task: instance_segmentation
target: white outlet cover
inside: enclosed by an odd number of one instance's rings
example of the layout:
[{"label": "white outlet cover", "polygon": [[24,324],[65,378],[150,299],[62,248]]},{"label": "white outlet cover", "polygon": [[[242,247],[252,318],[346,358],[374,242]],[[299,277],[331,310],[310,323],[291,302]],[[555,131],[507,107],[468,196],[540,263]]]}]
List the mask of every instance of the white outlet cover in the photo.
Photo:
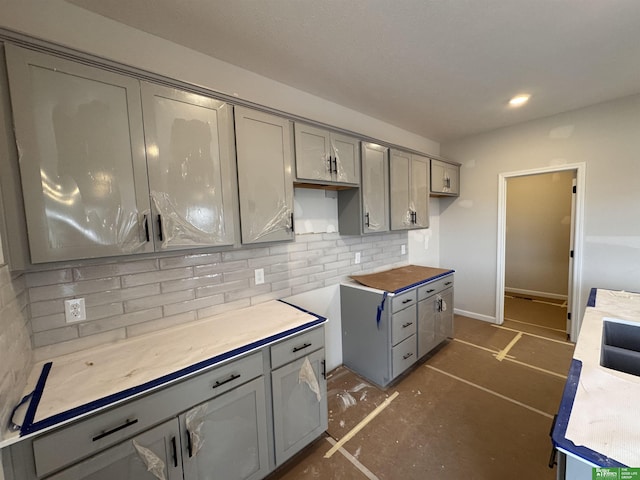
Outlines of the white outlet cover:
[{"label": "white outlet cover", "polygon": [[258,285],[264,284],[265,281],[264,276],[264,269],[260,268],[262,269],[257,269],[254,271],[255,277],[255,284]]},{"label": "white outlet cover", "polygon": [[356,252],[355,255],[355,264],[360,264],[361,260],[361,252]]},{"label": "white outlet cover", "polygon": [[76,299],[65,300],[65,318],[67,323],[82,321],[86,319],[85,298],[78,298]]},{"label": "white outlet cover", "polygon": [[406,245],[404,244],[402,245],[401,246],[401,255],[405,255],[406,253]]}]

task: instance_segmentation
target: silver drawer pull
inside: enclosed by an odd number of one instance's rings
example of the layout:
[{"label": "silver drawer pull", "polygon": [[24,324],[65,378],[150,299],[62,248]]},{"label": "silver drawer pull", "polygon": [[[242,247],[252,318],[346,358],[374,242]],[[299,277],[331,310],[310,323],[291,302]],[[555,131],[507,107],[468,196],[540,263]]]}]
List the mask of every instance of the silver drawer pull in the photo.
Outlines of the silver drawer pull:
[{"label": "silver drawer pull", "polygon": [[413,353],[411,352],[403,356],[404,361],[405,360],[411,357],[412,355],[413,357]]},{"label": "silver drawer pull", "polygon": [[241,375],[239,374],[232,374],[230,377],[225,380],[221,381],[216,381],[214,385],[211,387],[214,389],[233,381],[241,377]]},{"label": "silver drawer pull", "polygon": [[412,322],[408,322],[404,324],[403,323],[402,328],[406,328],[412,325],[414,323]]},{"label": "silver drawer pull", "polygon": [[413,300],[411,299],[407,299],[403,301],[402,300],[402,304],[406,304],[411,302]]},{"label": "silver drawer pull", "polygon": [[293,348],[292,352],[295,353],[299,351],[307,348],[313,345],[311,344],[313,343],[306,343],[301,346]]},{"label": "silver drawer pull", "polygon": [[112,429],[104,431],[98,435],[92,438],[92,441],[97,441],[107,436],[117,432],[121,430],[137,423],[138,423],[138,419],[135,419],[131,420],[127,419],[124,424],[118,426]]}]

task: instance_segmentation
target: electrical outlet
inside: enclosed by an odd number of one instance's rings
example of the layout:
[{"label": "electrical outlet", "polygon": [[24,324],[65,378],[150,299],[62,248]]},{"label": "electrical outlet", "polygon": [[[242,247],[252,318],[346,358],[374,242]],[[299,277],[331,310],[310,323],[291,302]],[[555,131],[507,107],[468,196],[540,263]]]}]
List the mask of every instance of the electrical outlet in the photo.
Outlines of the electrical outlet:
[{"label": "electrical outlet", "polygon": [[67,323],[70,323],[79,321],[86,320],[85,302],[84,298],[75,298],[77,299],[65,300],[65,318]]},{"label": "electrical outlet", "polygon": [[405,255],[406,253],[406,246],[407,245],[403,244],[401,246],[401,255]]},{"label": "electrical outlet", "polygon": [[255,276],[255,284],[258,285],[264,284],[265,281],[264,276],[264,270],[265,269],[261,268],[260,269],[256,269],[254,272]]},{"label": "electrical outlet", "polygon": [[355,255],[355,264],[360,264],[361,262],[361,252],[356,252]]}]

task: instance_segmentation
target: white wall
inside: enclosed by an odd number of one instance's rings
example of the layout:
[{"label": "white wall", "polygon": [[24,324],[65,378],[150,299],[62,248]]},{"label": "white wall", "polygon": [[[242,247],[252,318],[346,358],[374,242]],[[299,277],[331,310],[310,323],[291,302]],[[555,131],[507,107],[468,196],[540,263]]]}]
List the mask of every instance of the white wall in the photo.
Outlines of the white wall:
[{"label": "white wall", "polygon": [[597,287],[640,291],[640,170],[640,94],[578,110],[471,137],[441,146],[443,155],[462,163],[461,179],[462,193],[452,204],[440,209],[440,251],[441,263],[456,269],[456,307],[462,310],[495,318],[497,235],[498,177],[500,173],[582,162],[586,162],[586,179],[583,260],[580,308],[584,307],[590,287]]},{"label": "white wall", "polygon": [[440,204],[441,199],[437,198],[430,198],[429,207],[429,229],[413,230],[408,232],[408,264],[436,267],[447,268],[447,265],[440,265],[439,244],[439,226]]},{"label": "white wall", "polygon": [[571,210],[573,170],[550,173],[507,178],[505,280],[505,291],[561,299],[567,299],[571,224]]},{"label": "white wall", "polygon": [[60,0],[0,0],[0,27],[37,37],[88,53],[201,86],[242,99],[362,134],[386,142],[393,143],[433,155],[439,154],[439,144],[381,121],[261,76],[116,22]]}]

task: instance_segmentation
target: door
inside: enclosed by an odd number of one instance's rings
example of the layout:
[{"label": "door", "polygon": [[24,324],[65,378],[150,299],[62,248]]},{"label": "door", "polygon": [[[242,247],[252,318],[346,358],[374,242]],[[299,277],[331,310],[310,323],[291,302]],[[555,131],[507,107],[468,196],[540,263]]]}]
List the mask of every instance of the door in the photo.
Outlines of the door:
[{"label": "door", "polygon": [[153,227],[149,223],[149,197],[144,146],[139,82],[131,78],[7,44],[6,51],[16,138],[20,155],[20,169],[31,257],[33,263],[111,256],[137,252],[152,252],[153,245],[147,238]]},{"label": "door", "polygon": [[[324,363],[324,349],[320,349],[308,356],[283,366],[272,372],[273,407],[276,466],[281,464],[325,431],[328,425],[328,417]],[[305,365],[307,358],[311,368],[311,372]]]},{"label": "door", "polygon": [[51,480],[154,480],[161,478],[169,480],[182,480],[182,462],[179,445],[179,435],[178,420],[174,418],[160,425],[93,456],[66,469],[59,473],[47,478]]},{"label": "door", "polygon": [[402,230],[411,227],[411,213],[409,209],[411,189],[410,182],[411,154],[396,150],[391,150],[390,161],[390,198],[391,230]]},{"label": "door", "polygon": [[389,231],[389,201],[388,197],[389,183],[388,149],[379,145],[362,142],[362,200],[363,232],[368,233]]},{"label": "door", "polygon": [[331,181],[334,165],[330,156],[330,136],[329,132],[309,125],[295,123],[295,130],[296,178],[301,179],[327,181]]},{"label": "door", "polygon": [[244,244],[292,240],[294,236],[293,221],[293,194],[291,132],[291,124],[287,119],[241,107],[235,107],[235,116],[239,194],[242,240]]},{"label": "door", "polygon": [[428,228],[429,224],[429,158],[413,155],[412,156],[410,173],[411,177],[411,201],[410,210],[414,211],[413,228]]},{"label": "door", "polygon": [[435,296],[432,296],[418,302],[418,327],[417,338],[418,358],[421,358],[431,351],[437,345],[436,338],[436,320],[438,303]]},{"label": "door", "polygon": [[330,135],[332,160],[334,163],[332,180],[337,182],[344,183],[358,184],[360,179],[359,164],[359,140],[354,138],[338,134],[333,133]]},{"label": "door", "polygon": [[185,480],[211,480],[215,479],[236,480],[261,480],[269,471],[268,459],[267,422],[264,380],[261,376],[239,387],[194,408],[180,416],[180,426],[182,430],[184,475]]},{"label": "door", "polygon": [[155,238],[156,250],[196,247],[234,245],[235,168],[233,145],[232,106],[217,100],[188,92],[142,82],[142,95],[146,146],[153,219],[157,226]]}]

